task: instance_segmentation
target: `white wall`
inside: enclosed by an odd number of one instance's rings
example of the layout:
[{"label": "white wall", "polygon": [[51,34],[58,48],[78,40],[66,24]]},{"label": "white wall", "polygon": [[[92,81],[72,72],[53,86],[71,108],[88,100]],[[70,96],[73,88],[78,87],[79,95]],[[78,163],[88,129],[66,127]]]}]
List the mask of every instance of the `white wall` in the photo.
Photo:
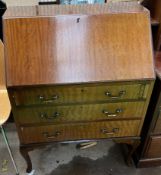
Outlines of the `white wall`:
[{"label": "white wall", "polygon": [[[38,1],[40,0],[4,0],[2,1],[6,2],[7,6],[27,6],[34,5],[38,5]],[[110,1],[117,1],[115,2],[120,1],[138,1],[136,0],[107,0]]]}]

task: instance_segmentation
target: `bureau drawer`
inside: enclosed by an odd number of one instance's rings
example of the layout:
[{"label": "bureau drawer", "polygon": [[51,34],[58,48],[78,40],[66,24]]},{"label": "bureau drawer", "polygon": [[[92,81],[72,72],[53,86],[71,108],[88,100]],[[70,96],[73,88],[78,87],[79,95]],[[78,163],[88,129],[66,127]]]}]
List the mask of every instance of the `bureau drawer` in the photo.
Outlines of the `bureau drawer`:
[{"label": "bureau drawer", "polygon": [[75,124],[52,125],[44,126],[38,126],[22,127],[20,128],[21,134],[21,142],[25,144],[30,143],[46,142],[59,141],[79,140],[82,139],[89,139],[110,138],[118,137],[133,136],[137,136],[138,129],[140,121],[138,120],[132,121],[118,121],[98,122],[89,123]]},{"label": "bureau drawer", "polygon": [[141,118],[142,116],[142,111],[144,106],[144,102],[124,102],[120,103],[109,103],[97,104],[79,105],[59,106],[36,107],[32,107],[20,108],[16,110],[15,118],[16,122],[20,123],[21,124],[40,123],[45,122],[53,122],[51,123],[58,122],[69,122],[82,121],[103,120],[110,119],[131,118]]},{"label": "bureau drawer", "polygon": [[108,84],[91,85],[76,85],[68,86],[70,85],[60,86],[53,86],[47,87],[49,86],[41,87],[32,87],[18,88],[11,91],[10,90],[10,95],[14,104],[17,106],[23,105],[54,104],[62,104],[84,102],[105,101],[115,101],[120,100],[137,99],[135,100],[141,99],[145,99],[147,95],[147,89],[149,86],[149,84],[141,83],[134,83],[136,84],[128,83],[106,83]]}]

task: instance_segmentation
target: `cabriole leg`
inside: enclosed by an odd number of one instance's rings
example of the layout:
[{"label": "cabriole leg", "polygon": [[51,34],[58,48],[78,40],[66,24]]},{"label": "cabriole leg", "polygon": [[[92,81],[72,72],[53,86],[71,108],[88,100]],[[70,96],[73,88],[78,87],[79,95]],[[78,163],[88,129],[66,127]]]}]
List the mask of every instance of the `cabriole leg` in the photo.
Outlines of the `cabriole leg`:
[{"label": "cabriole leg", "polygon": [[29,151],[33,150],[32,149],[22,146],[20,146],[20,152],[24,159],[25,159],[27,166],[26,172],[29,173],[33,172],[32,171],[32,163],[29,155]]}]

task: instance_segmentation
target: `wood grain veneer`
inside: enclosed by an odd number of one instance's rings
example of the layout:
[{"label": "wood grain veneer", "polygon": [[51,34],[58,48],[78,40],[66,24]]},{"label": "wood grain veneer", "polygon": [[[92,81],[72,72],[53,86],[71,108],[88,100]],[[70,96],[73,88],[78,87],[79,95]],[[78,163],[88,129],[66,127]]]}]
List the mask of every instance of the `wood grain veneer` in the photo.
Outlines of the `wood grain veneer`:
[{"label": "wood grain veneer", "polygon": [[[138,13],[133,12],[117,13],[113,14],[109,13],[105,14],[89,15],[83,14],[83,10],[82,10],[81,14],[60,16],[59,14],[52,17],[38,17],[38,16],[30,18],[22,17],[4,17],[5,54],[6,58],[7,78],[7,86],[39,85],[46,84],[61,84],[72,83],[93,82],[126,80],[147,79],[152,79],[155,77],[153,67],[153,55],[151,47],[151,39],[150,20],[148,12],[143,10]],[[90,5],[91,9],[96,5]],[[81,9],[86,9],[86,5],[85,7]],[[107,5],[102,5],[103,7]]]},{"label": "wood grain veneer", "polygon": [[[74,105],[60,106],[36,107],[20,108],[16,110],[15,114],[15,118],[17,122],[20,125],[26,124],[41,123],[56,123],[75,122],[81,122],[86,121],[84,122],[90,121],[109,120],[114,119],[112,120],[131,119],[140,119],[144,116],[142,116],[142,112],[143,106],[146,104],[143,102],[122,102],[120,103],[108,103],[98,104]],[[23,113],[23,118],[22,116]]]},{"label": "wood grain veneer", "polygon": [[[121,121],[98,122],[94,122],[79,124],[58,125],[38,126],[25,127],[21,127],[22,140],[22,143],[48,142],[55,141],[70,140],[91,139],[91,138],[95,139],[100,138],[109,138],[125,136],[137,136],[138,132],[137,134],[139,124],[139,120],[137,121]],[[44,135],[45,133],[51,137],[51,140],[50,138],[48,139],[46,135]],[[102,130],[105,130],[110,133],[103,133]],[[113,134],[113,129],[117,129],[116,133],[114,132]],[[60,134],[57,135],[58,131]]]},{"label": "wood grain veneer", "polygon": [[[151,82],[149,81],[140,81],[136,82],[127,82],[107,83],[91,84],[69,85],[53,86],[31,87],[22,87],[12,88],[10,91],[10,98],[12,99],[14,107],[15,106],[21,106],[42,105],[49,105],[53,104],[57,105],[62,104],[88,103],[99,102],[120,101],[133,100],[146,100],[150,86]],[[41,96],[44,99],[40,99]]]}]

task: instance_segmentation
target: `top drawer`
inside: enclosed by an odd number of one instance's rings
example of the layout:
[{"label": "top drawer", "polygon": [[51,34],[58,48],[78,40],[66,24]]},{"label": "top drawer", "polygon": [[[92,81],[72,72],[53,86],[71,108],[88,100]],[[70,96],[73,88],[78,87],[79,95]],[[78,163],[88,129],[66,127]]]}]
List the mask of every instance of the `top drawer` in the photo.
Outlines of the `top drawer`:
[{"label": "top drawer", "polygon": [[149,85],[144,82],[140,82],[135,84],[129,83],[105,83],[97,84],[71,85],[49,86],[37,87],[33,87],[15,88],[10,91],[10,95],[13,99],[13,103],[17,106],[25,105],[56,104],[78,103],[101,101],[117,101],[134,99],[135,100],[144,99],[146,98]]}]

